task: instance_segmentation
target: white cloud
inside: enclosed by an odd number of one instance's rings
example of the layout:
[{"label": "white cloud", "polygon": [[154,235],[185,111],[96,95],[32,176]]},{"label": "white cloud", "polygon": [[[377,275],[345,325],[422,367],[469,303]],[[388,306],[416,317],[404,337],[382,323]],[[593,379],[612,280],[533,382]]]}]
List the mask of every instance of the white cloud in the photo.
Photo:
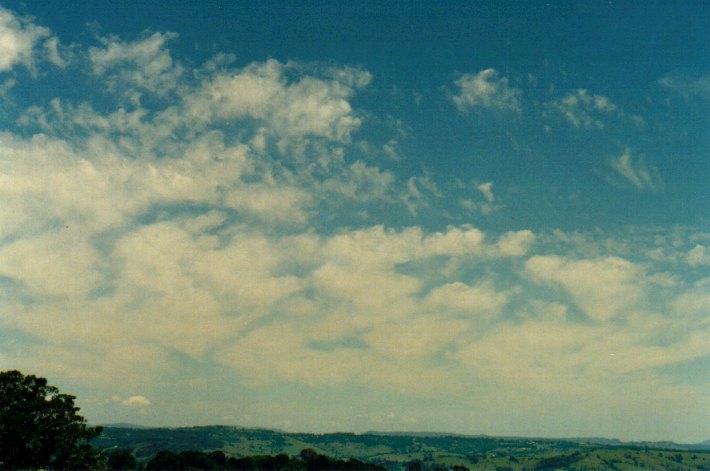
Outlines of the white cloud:
[{"label": "white cloud", "polygon": [[606,124],[605,120],[607,116],[623,115],[619,108],[606,97],[602,95],[591,94],[585,89],[579,89],[569,93],[562,98],[551,102],[548,105],[553,109],[560,113],[573,125],[577,128],[596,129],[600,129],[604,128]]},{"label": "white cloud", "polygon": [[126,87],[138,87],[138,89],[162,95],[176,88],[178,79],[182,72],[182,68],[174,62],[166,44],[178,37],[173,33],[154,33],[149,37],[131,42],[125,42],[115,37],[102,39],[103,47],[99,48],[94,47],[89,49],[89,56],[94,74],[104,77],[108,85],[112,89],[124,92]]},{"label": "white cloud", "polygon": [[635,162],[631,155],[631,151],[627,149],[617,158],[611,160],[610,165],[615,172],[634,187],[639,190],[647,190],[656,191],[661,189],[663,185],[659,172],[655,167],[648,168],[642,157],[637,158]]},{"label": "white cloud", "polygon": [[20,64],[30,67],[34,64],[35,54],[34,48],[42,39],[47,38],[50,34],[48,29],[34,24],[30,20],[18,17],[9,10],[0,7],[0,72],[9,70],[18,64]]},{"label": "white cloud", "polygon": [[79,227],[61,226],[53,231],[36,237],[23,239],[0,247],[0,276],[6,276],[19,282],[30,296],[35,296],[39,298],[60,296],[79,297],[87,294],[95,285],[99,278],[93,267],[98,260],[96,251]]},{"label": "white cloud", "polygon": [[496,247],[501,255],[506,256],[523,256],[527,254],[535,240],[535,236],[533,232],[529,230],[524,230],[520,231],[511,231],[504,234],[500,237],[496,243]]},{"label": "white cloud", "polygon": [[138,406],[146,406],[151,405],[151,402],[145,397],[141,395],[135,395],[124,399],[119,396],[112,396],[112,402],[117,402],[125,406],[133,407]]},{"label": "white cloud", "polygon": [[443,197],[443,193],[439,189],[435,182],[428,176],[419,177],[413,176],[407,180],[407,191],[402,198],[406,207],[412,215],[416,215],[419,210],[428,206],[432,196],[438,198]]},{"label": "white cloud", "polygon": [[322,184],[322,188],[332,194],[339,194],[347,196],[353,200],[364,201],[379,200],[384,198],[389,192],[395,180],[394,175],[388,171],[384,171],[377,167],[370,166],[359,160],[344,168],[344,172],[336,177],[326,179]]},{"label": "white cloud", "polygon": [[60,52],[60,44],[58,38],[54,37],[51,37],[44,42],[43,45],[47,55],[47,59],[53,64],[58,67],[62,68],[67,66],[67,62],[62,56]]},{"label": "white cloud", "polygon": [[637,304],[643,292],[643,287],[639,280],[642,273],[641,269],[629,261],[616,257],[611,257],[589,260],[571,260],[556,256],[542,256],[538,255],[530,258],[525,264],[525,270],[535,280],[551,282],[561,285],[569,292],[574,300],[592,320],[605,321],[617,315],[628,314],[625,310]]},{"label": "white cloud", "polygon": [[489,283],[473,286],[457,281],[436,288],[428,294],[424,301],[432,309],[439,313],[471,316],[472,319],[478,320],[480,315],[496,315],[509,299],[509,294],[498,291]]},{"label": "white cloud", "polygon": [[307,218],[306,209],[311,206],[312,196],[302,189],[283,185],[247,184],[231,190],[226,196],[224,202],[226,207],[237,209],[254,215],[264,221],[289,222],[297,224],[305,222]]},{"label": "white cloud", "polygon": [[690,76],[686,74],[674,73],[669,73],[659,80],[659,84],[668,88],[688,99],[692,97],[698,97],[706,99],[710,99],[710,74],[699,76]]},{"label": "white cloud", "polygon": [[470,328],[470,324],[461,320],[450,320],[431,317],[420,317],[402,322],[393,322],[378,325],[364,337],[367,344],[380,354],[389,357],[407,359],[414,359],[429,356],[443,349],[448,348],[455,339],[463,334]]},{"label": "white cloud", "polygon": [[470,109],[478,107],[483,108],[517,112],[521,111],[520,99],[522,94],[521,90],[510,86],[508,78],[500,76],[496,69],[485,69],[474,75],[470,74],[465,74],[455,81],[458,91],[452,98],[456,106],[460,112],[465,112]]},{"label": "white cloud", "polygon": [[698,244],[690,250],[687,253],[685,258],[687,263],[693,266],[701,266],[710,265],[710,250],[705,246]]},{"label": "white cloud", "polygon": [[340,69],[330,77],[320,78],[303,74],[298,80],[288,80],[288,76],[297,71],[294,67],[272,60],[262,63],[253,64],[234,74],[218,74],[205,84],[197,96],[188,98],[188,109],[196,119],[203,120],[208,116],[216,115],[228,119],[248,117],[263,120],[271,124],[273,130],[284,136],[320,136],[339,141],[349,141],[351,134],[361,125],[361,119],[355,116],[348,99],[356,89],[366,86],[371,78],[369,73],[355,69]]},{"label": "white cloud", "polygon": [[479,184],[476,188],[481,192],[488,203],[493,203],[495,199],[492,189],[493,185],[493,182],[488,182]]},{"label": "white cloud", "polygon": [[650,322],[646,319],[622,329],[613,325],[582,325],[550,318],[530,320],[518,325],[505,325],[484,337],[461,347],[456,354],[475,376],[507,388],[533,393],[552,394],[560,400],[574,398],[585,403],[595,397],[611,398],[610,391],[640,393],[653,384],[667,392],[668,386],[651,372],[656,368],[700,357],[708,352],[707,335],[698,334],[685,341],[662,346],[653,344],[649,339],[662,333],[667,326]]}]

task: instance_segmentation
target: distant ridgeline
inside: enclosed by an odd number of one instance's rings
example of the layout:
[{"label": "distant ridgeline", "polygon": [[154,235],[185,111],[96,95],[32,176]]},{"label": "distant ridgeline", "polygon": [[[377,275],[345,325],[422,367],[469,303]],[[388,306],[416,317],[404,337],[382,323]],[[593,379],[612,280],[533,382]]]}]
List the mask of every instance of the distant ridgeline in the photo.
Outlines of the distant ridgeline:
[{"label": "distant ridgeline", "polygon": [[[220,426],[177,428],[145,428],[121,424],[105,426],[102,434],[91,443],[111,456],[112,451],[130,452],[140,466],[153,465],[152,469],[349,469],[432,470],[497,469],[501,470],[546,469],[710,469],[710,442],[693,445],[683,445],[670,442],[629,442],[599,438],[547,439],[536,438],[471,436],[418,433],[380,433],[352,434],[348,433],[316,434],[286,433],[270,430]],[[155,459],[164,459],[163,468],[157,466]]]}]

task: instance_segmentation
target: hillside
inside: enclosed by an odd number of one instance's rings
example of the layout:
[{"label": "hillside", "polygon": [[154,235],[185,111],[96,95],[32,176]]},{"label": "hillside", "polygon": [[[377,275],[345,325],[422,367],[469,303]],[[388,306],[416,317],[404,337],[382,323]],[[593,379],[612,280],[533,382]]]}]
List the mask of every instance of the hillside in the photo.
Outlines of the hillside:
[{"label": "hillside", "polygon": [[450,469],[456,464],[471,469],[686,469],[710,469],[710,447],[704,444],[694,446],[669,443],[625,443],[617,440],[595,439],[553,439],[448,435],[444,434],[369,433],[363,434],[340,433],[324,434],[287,433],[270,430],[219,426],[179,428],[144,428],[107,426],[102,435],[93,442],[100,449],[123,448],[131,450],[141,462],[146,462],[160,450],[221,450],[231,456],[247,456],[284,453],[292,456],[307,448],[337,458],[354,458],[382,465],[389,469],[398,470],[413,461],[420,461],[425,469],[434,469],[438,466]]}]

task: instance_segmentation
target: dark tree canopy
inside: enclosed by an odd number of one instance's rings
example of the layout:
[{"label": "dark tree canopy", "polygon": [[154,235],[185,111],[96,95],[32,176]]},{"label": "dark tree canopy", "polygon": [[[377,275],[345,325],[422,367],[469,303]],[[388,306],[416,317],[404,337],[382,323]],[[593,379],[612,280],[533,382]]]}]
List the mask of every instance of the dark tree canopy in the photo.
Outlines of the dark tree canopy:
[{"label": "dark tree canopy", "polygon": [[100,456],[87,442],[99,435],[102,429],[96,427],[87,427],[85,418],[77,414],[79,408],[74,405],[75,396],[60,393],[56,387],[47,384],[47,379],[30,375],[24,375],[18,371],[0,372],[0,467],[15,469],[50,467],[56,469],[75,469],[95,466]]},{"label": "dark tree canopy", "polygon": [[137,466],[137,461],[133,454],[128,449],[115,449],[107,453],[108,461],[108,469],[116,471],[126,471],[135,470]]}]

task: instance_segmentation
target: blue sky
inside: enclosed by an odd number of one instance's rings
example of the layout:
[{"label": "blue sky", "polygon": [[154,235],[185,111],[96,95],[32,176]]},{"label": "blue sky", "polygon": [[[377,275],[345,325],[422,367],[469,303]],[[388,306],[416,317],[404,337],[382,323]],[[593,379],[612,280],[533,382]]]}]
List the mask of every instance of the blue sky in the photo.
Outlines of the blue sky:
[{"label": "blue sky", "polygon": [[308,431],[417,430],[536,436],[597,436],[694,442],[710,438],[709,330],[710,298],[709,149],[710,55],[707,29],[710,10],[701,2],[420,2],[89,2],[2,2],[0,16],[0,368],[36,373],[75,394],[89,421],[165,425],[234,424]]}]

